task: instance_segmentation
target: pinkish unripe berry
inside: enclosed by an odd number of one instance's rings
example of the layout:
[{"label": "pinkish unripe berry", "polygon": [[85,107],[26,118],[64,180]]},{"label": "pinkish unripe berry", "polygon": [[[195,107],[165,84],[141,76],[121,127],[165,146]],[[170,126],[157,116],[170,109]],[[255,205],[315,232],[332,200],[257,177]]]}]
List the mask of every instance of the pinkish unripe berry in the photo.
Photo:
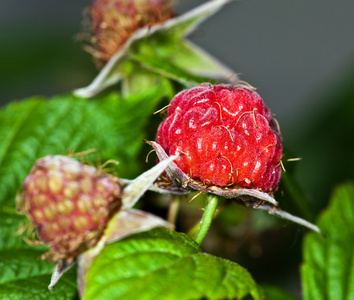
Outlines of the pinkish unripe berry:
[{"label": "pinkish unripe berry", "polygon": [[261,97],[252,89],[243,85],[234,86],[221,84],[215,85],[204,83],[198,86],[181,92],[174,97],[168,108],[168,117],[159,125],[156,140],[169,155],[182,155],[174,161],[179,168],[193,179],[198,180],[209,186],[213,185],[225,188],[251,188],[270,193],[276,190],[280,180],[281,172],[282,141],[280,133],[273,119],[270,111],[265,105]]},{"label": "pinkish unripe berry", "polygon": [[92,4],[88,9],[91,37],[90,41],[93,47],[91,51],[97,62],[101,67],[119,50],[135,31],[141,28],[151,26],[162,22],[169,19],[175,15],[172,9],[172,4],[170,0],[94,0]]},{"label": "pinkish unripe berry", "polygon": [[25,180],[23,186],[24,204],[25,212],[36,225],[38,236],[55,251],[69,256],[73,256],[87,249],[96,243],[112,212],[118,210],[121,205],[121,189],[114,179],[93,167],[82,164],[71,158],[59,155],[53,156],[49,155],[38,160]]}]

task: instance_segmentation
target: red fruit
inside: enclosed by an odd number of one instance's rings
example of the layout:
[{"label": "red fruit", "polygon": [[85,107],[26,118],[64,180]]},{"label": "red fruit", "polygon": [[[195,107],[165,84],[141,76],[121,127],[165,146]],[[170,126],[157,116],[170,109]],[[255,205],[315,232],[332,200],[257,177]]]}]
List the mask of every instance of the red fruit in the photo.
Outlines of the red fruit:
[{"label": "red fruit", "polygon": [[162,22],[171,18],[174,14],[172,8],[172,4],[170,0],[94,0],[88,10],[91,28],[90,29],[92,36],[90,40],[95,50],[89,52],[93,52],[94,57],[101,61],[101,65],[107,62],[124,44],[135,31],[141,28],[151,26]]},{"label": "red fruit", "polygon": [[280,161],[282,154],[282,142],[280,133],[273,120],[270,111],[265,105],[262,99],[254,90],[242,85],[233,86],[220,84],[214,86],[205,82],[198,86],[181,92],[174,97],[168,108],[168,117],[159,125],[156,140],[164,149],[168,155],[184,154],[174,161],[180,169],[194,179],[199,180],[208,185],[215,185],[221,187],[237,187],[257,189],[269,193],[275,191],[280,181],[281,171]]},{"label": "red fruit", "polygon": [[120,188],[114,180],[91,166],[84,165],[71,158],[59,155],[55,156],[50,155],[38,160],[25,180],[23,185],[25,210],[27,214],[37,227],[38,236],[57,252],[71,254],[84,251],[94,244],[103,230],[112,210],[120,208]]}]

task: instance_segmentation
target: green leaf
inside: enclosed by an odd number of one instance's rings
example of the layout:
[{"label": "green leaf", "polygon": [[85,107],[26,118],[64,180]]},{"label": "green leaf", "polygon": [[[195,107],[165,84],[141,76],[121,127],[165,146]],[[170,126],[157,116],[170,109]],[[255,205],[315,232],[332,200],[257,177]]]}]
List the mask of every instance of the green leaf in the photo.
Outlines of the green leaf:
[{"label": "green leaf", "polygon": [[[27,245],[23,240],[22,236],[16,234],[19,228],[20,224],[24,217],[14,212],[6,213],[0,210],[0,250],[12,250],[24,247]],[[0,280],[1,282],[1,277]]]},{"label": "green leaf", "polygon": [[115,243],[107,245],[95,260],[86,276],[86,291],[83,298],[87,300],[92,299],[116,299],[121,298],[128,299],[167,299],[171,300],[196,299],[204,298],[211,299],[227,299],[234,298],[241,299],[250,293],[254,299],[263,299],[261,291],[247,271],[240,266],[232,262],[203,253],[197,244],[186,235],[161,228],[134,235]]},{"label": "green leaf", "polygon": [[54,264],[40,259],[41,254],[47,249],[44,247],[36,247],[28,245],[24,242],[22,237],[16,234],[22,220],[24,217],[14,213],[7,213],[0,211],[0,291],[1,299],[11,299],[9,300],[20,299],[73,299],[77,293],[76,280],[76,274],[75,269],[71,270],[64,276],[60,287],[51,293],[48,289],[48,285],[50,281],[50,274],[54,267]]},{"label": "green leaf", "polygon": [[303,249],[304,255],[304,262],[301,269],[304,299],[307,300],[319,300],[324,299],[329,300],[354,299],[354,183],[348,183],[337,188],[333,195],[329,206],[319,219],[318,224],[326,237],[323,237],[315,233],[311,233],[306,236]]},{"label": "green leaf", "polygon": [[182,84],[187,87],[191,87],[197,85],[201,83],[210,81],[208,78],[200,77],[193,75],[182,69],[173,64],[167,60],[163,58],[156,56],[147,56],[135,54],[130,56],[130,58],[138,62],[145,68],[161,76],[166,77]]},{"label": "green leaf", "polygon": [[169,60],[171,62],[180,68],[186,70],[192,74],[217,79],[221,79],[232,82],[236,82],[238,78],[237,74],[226,66],[222,64],[219,60],[208,53],[205,50],[188,40],[184,40],[183,42],[173,44],[174,48],[173,55],[170,55]]},{"label": "green leaf", "polygon": [[124,72],[131,74],[125,77],[121,82],[121,95],[127,96],[141,93],[141,92],[149,89],[153,86],[159,86],[161,90],[164,90],[166,95],[169,99],[172,99],[176,93],[173,82],[167,76],[163,76],[158,72],[148,68],[142,67],[141,63],[131,60],[127,60],[121,64],[122,68],[128,67],[126,68],[131,70]]},{"label": "green leaf", "polygon": [[262,285],[262,288],[264,292],[266,299],[273,300],[296,300],[296,297],[291,294],[288,292],[278,287],[270,285]]},{"label": "green leaf", "polygon": [[54,154],[69,153],[70,148],[77,152],[83,151],[93,148],[97,148],[97,152],[87,157],[96,162],[98,158],[104,161],[111,158],[119,161],[118,171],[121,177],[133,177],[141,172],[141,167],[144,163],[144,157],[138,157],[143,144],[143,140],[146,136],[146,125],[160,99],[166,91],[158,87],[154,87],[143,94],[130,97],[129,99],[119,99],[115,93],[97,101],[89,101],[69,95],[55,97],[48,101],[42,98],[37,97],[24,101],[10,104],[0,112],[0,205],[14,208],[15,193],[20,189],[23,180],[37,159],[48,154]]},{"label": "green leaf", "polygon": [[[17,300],[30,299],[36,300],[43,299],[53,299],[62,300],[75,299],[77,294],[76,281],[76,274],[74,269],[67,272],[61,280],[61,284],[52,291],[48,291],[48,284],[50,281],[50,269],[43,275],[37,273],[37,267],[34,261],[29,261],[33,269],[27,277],[2,283],[0,283],[0,291],[1,299]],[[22,272],[21,268],[17,270],[17,272]]]}]

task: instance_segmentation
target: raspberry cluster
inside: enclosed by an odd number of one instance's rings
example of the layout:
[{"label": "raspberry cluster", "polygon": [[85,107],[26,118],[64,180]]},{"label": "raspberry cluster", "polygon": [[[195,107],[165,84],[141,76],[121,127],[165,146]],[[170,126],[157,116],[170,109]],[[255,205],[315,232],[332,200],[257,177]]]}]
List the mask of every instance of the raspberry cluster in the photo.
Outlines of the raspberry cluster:
[{"label": "raspberry cluster", "polygon": [[182,91],[173,98],[168,108],[167,117],[160,125],[157,133],[156,142],[160,144],[168,155],[181,155],[175,162],[179,168],[193,179],[199,180],[208,185],[213,185],[221,187],[236,187],[257,189],[269,193],[275,191],[280,181],[281,171],[280,161],[282,154],[282,141],[280,132],[272,118],[271,112],[265,105],[261,97],[252,89],[244,85],[228,85],[222,84],[214,85],[204,83],[190,89]]},{"label": "raspberry cluster", "polygon": [[112,211],[118,209],[121,203],[120,197],[121,191],[120,187],[113,179],[91,166],[84,165],[69,157],[59,155],[53,156],[49,155],[37,161],[30,173],[26,178],[23,185],[24,195],[24,203],[26,212],[37,227],[37,232],[40,238],[56,251],[60,253],[69,253],[80,252],[87,249],[96,242],[106,223]]}]

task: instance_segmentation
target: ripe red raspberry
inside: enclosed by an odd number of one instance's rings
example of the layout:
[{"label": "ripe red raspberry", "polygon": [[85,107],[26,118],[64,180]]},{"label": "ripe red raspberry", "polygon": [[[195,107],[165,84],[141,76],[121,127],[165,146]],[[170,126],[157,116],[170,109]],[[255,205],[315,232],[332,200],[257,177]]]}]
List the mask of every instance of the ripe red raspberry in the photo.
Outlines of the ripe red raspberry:
[{"label": "ripe red raspberry", "polygon": [[215,185],[221,187],[239,187],[256,189],[269,193],[275,191],[279,183],[281,172],[280,160],[282,155],[282,146],[281,135],[272,118],[270,111],[265,105],[262,99],[254,90],[242,85],[233,86],[220,84],[214,86],[205,82],[198,86],[181,92],[174,97],[168,108],[168,117],[159,125],[156,140],[169,155],[184,154],[174,161],[179,168],[193,179],[199,180],[208,185]]},{"label": "ripe red raspberry", "polygon": [[94,0],[88,10],[89,15],[90,29],[92,36],[90,40],[94,48],[93,52],[94,57],[98,59],[97,63],[101,62],[101,66],[107,62],[124,44],[135,31],[141,28],[157,24],[169,19],[174,15],[171,0]]},{"label": "ripe red raspberry", "polygon": [[37,161],[23,184],[25,210],[27,214],[37,227],[37,232],[40,238],[56,251],[62,253],[71,255],[80,253],[95,244],[107,221],[112,211],[120,208],[120,197],[121,189],[114,180],[93,167],[82,164],[71,158],[59,155],[55,156],[49,155]]}]

